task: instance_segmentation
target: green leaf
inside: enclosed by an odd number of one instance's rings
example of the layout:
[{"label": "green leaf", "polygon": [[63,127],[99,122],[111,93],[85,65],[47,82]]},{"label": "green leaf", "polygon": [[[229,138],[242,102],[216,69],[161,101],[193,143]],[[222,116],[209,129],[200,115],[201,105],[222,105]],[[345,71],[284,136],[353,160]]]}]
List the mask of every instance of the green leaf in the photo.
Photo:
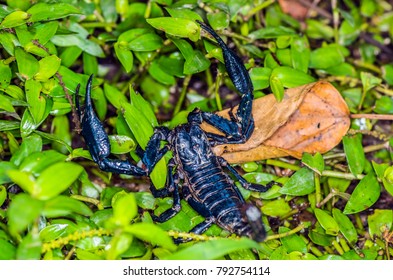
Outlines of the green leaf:
[{"label": "green leaf", "polygon": [[35,80],[31,79],[26,81],[25,85],[26,99],[29,104],[29,110],[33,119],[35,124],[41,123],[42,122],[44,117],[45,117],[46,101],[45,97],[40,94],[42,89],[42,87],[41,83]]},{"label": "green leaf", "polygon": [[128,49],[128,46],[126,47],[122,45],[123,44],[117,42],[114,45],[115,52],[117,57],[128,74],[132,69],[133,67],[133,56],[132,52]]},{"label": "green leaf", "polygon": [[36,58],[32,55],[24,51],[22,48],[19,47],[15,49],[15,55],[18,66],[18,70],[21,75],[22,75],[24,79],[29,80],[27,79],[32,79],[37,72],[38,72],[40,67],[38,62]]},{"label": "green leaf", "polygon": [[28,12],[20,11],[14,11],[6,16],[0,25],[0,29],[11,28],[24,24],[31,16]]},{"label": "green leaf", "polygon": [[351,214],[360,212],[372,206],[378,199],[381,193],[381,189],[377,180],[373,174],[369,173],[361,180],[352,193],[350,198],[345,207],[343,213],[346,214]]},{"label": "green leaf", "polygon": [[393,218],[393,211],[391,210],[379,209],[375,209],[373,214],[372,214],[367,217],[369,229],[369,232],[372,239],[376,236],[382,238],[384,233],[388,232],[392,228]]},{"label": "green leaf", "polygon": [[324,160],[321,154],[319,152],[314,155],[314,156],[308,153],[303,153],[302,158],[302,163],[312,170],[320,175],[325,168]]},{"label": "green leaf", "polygon": [[283,199],[277,199],[275,200],[267,201],[267,202],[263,204],[261,210],[263,214],[272,217],[282,217],[286,215],[292,210],[288,203],[288,202]]},{"label": "green leaf", "polygon": [[300,196],[309,194],[313,192],[314,192],[315,188],[314,181],[314,175],[313,171],[305,167],[304,167],[299,170],[293,175],[291,177],[283,186],[280,190],[279,193],[295,196]]},{"label": "green leaf", "polygon": [[17,169],[17,166],[10,162],[5,161],[1,161],[0,164],[0,184],[8,183],[12,181],[11,180],[8,175],[8,171]]},{"label": "green leaf", "polygon": [[48,21],[61,18],[74,14],[82,14],[77,7],[73,5],[65,3],[56,3],[52,4],[44,3],[37,3],[30,8],[26,11],[30,16],[29,21],[31,22],[44,21]]},{"label": "green leaf", "polygon": [[275,97],[277,101],[281,101],[283,99],[284,95],[284,87],[281,81],[278,77],[271,75],[270,74],[270,79],[269,81],[272,92]]},{"label": "green leaf", "polygon": [[370,73],[366,72],[361,72],[360,75],[363,87],[363,91],[366,92],[378,85],[383,81],[381,79],[374,76]]},{"label": "green leaf", "polygon": [[42,243],[40,239],[38,234],[34,232],[29,232],[23,239],[22,241],[17,248],[16,257],[19,260],[39,260],[41,256]]},{"label": "green leaf", "polygon": [[273,69],[271,75],[272,79],[276,79],[280,80],[280,81],[284,87],[289,88],[296,87],[310,83],[315,82],[315,78],[299,70],[294,69],[290,67],[284,66],[280,66],[282,67],[277,67]]},{"label": "green leaf", "polygon": [[308,40],[306,36],[302,36],[304,37],[294,37],[291,43],[291,50],[290,48],[291,53],[292,65],[294,69],[299,70],[307,74],[310,58],[310,48]]},{"label": "green leaf", "polygon": [[326,47],[318,48],[311,52],[310,59],[310,63],[309,67],[311,68],[320,69],[326,69],[340,64],[344,62],[345,60],[344,55],[342,51],[339,47],[335,46],[328,46]]},{"label": "green leaf", "polygon": [[0,206],[2,206],[7,197],[7,192],[6,188],[2,185],[0,185]]},{"label": "green leaf", "polygon": [[137,37],[137,38],[133,40],[128,43],[128,48],[133,51],[154,51],[162,47],[163,43],[161,37],[154,33],[148,33]]},{"label": "green leaf", "polygon": [[28,172],[34,174],[32,175],[38,176],[43,170],[56,163],[64,161],[64,160],[68,157],[56,151],[52,150],[44,150],[46,151],[41,151],[32,153],[30,154],[26,157],[24,159],[21,163],[19,167],[20,171]]},{"label": "green leaf", "polygon": [[174,36],[188,38],[192,41],[196,42],[200,37],[200,27],[194,21],[184,18],[159,17],[157,18],[151,18],[146,20],[150,25],[159,30],[166,32],[166,33]]},{"label": "green leaf", "polygon": [[38,81],[45,81],[52,77],[58,70],[60,66],[61,62],[61,59],[55,55],[51,55],[43,58],[39,61],[39,68],[38,72],[34,75],[34,79]]},{"label": "green leaf", "polygon": [[258,30],[251,33],[250,33],[249,37],[255,40],[257,39],[261,39],[276,38],[280,36],[290,35],[294,35],[295,31],[292,29],[287,27],[281,26],[276,27],[270,26],[271,27],[267,27],[259,29]]},{"label": "green leaf", "polygon": [[18,233],[26,229],[34,220],[38,218],[43,208],[43,203],[40,201],[33,198],[27,194],[21,193],[14,196],[9,207],[8,212],[8,223],[9,229],[12,234]]},{"label": "green leaf", "polygon": [[135,138],[142,149],[145,149],[150,138],[153,134],[153,128],[145,116],[139,111],[136,109],[135,105],[123,102],[121,104],[121,111],[125,119]]},{"label": "green leaf", "polygon": [[350,170],[352,174],[357,175],[362,173],[364,169],[366,160],[363,148],[362,141],[362,136],[359,134],[352,136],[345,136],[343,137],[343,141],[344,149]]},{"label": "green leaf", "polygon": [[340,209],[334,208],[333,208],[332,212],[333,216],[339,227],[339,230],[348,241],[349,243],[354,244],[357,242],[358,238],[357,232],[355,227],[347,215],[343,214]]},{"label": "green leaf", "polygon": [[136,146],[136,144],[133,139],[127,136],[123,135],[109,135],[109,139],[111,148],[111,153],[116,154],[124,154],[129,152],[135,150]]},{"label": "green leaf", "polygon": [[133,218],[135,218],[138,213],[138,211],[135,197],[133,193],[127,193],[124,191],[116,193],[112,199],[113,215],[109,220],[110,225],[125,227],[130,223]]},{"label": "green leaf", "polygon": [[115,87],[108,84],[109,83],[104,83],[104,90],[105,96],[112,105],[117,109],[119,109],[120,108],[122,103],[127,103],[128,101],[127,97]]},{"label": "green leaf", "polygon": [[59,195],[49,200],[45,201],[43,212],[43,215],[49,218],[60,217],[68,215],[74,213],[86,216],[91,216],[93,213],[89,207],[84,203],[73,198],[67,196]]},{"label": "green leaf", "polygon": [[272,71],[270,68],[264,67],[253,67],[249,73],[254,87],[254,90],[259,90],[264,89],[269,87],[270,77]]},{"label": "green leaf", "polygon": [[127,251],[131,245],[133,240],[133,235],[132,235],[128,233],[121,233],[117,235],[116,235],[112,238],[106,251],[106,259],[110,260],[114,260],[118,259],[120,255]]},{"label": "green leaf", "polygon": [[5,60],[0,60],[0,87],[2,88],[6,88],[9,86],[12,76],[12,72],[9,64],[5,64],[4,61]]},{"label": "green leaf", "polygon": [[246,238],[242,238],[238,239],[224,239],[212,240],[202,243],[198,243],[196,244],[181,250],[169,256],[164,259],[171,260],[212,260],[217,259],[224,256],[229,253],[241,250],[248,249],[257,249],[261,246],[254,241]]},{"label": "green leaf", "polygon": [[25,138],[24,139],[18,150],[14,153],[10,160],[10,162],[11,162],[16,165],[19,166],[24,159],[31,154],[35,152],[38,152],[42,150],[42,138],[39,136],[35,134]]},{"label": "green leaf", "polygon": [[198,21],[203,21],[202,17],[197,13],[189,9],[185,8],[176,8],[174,9],[166,7],[165,10],[169,13],[172,18],[185,18],[193,21],[200,20]]},{"label": "green leaf", "polygon": [[[295,252],[307,253],[307,245],[304,239],[299,236],[300,235],[295,234],[291,234],[291,235],[281,238],[281,242],[286,249],[287,254],[288,253]],[[278,233],[281,234],[285,233],[290,231],[290,229],[285,227],[279,227],[279,229]]]},{"label": "green leaf", "polygon": [[159,63],[155,61],[153,61],[150,66],[148,72],[149,70],[149,74],[156,80],[166,85],[174,85],[176,81],[175,82],[175,78],[171,75],[167,73],[168,72],[163,69],[162,69]]},{"label": "green leaf", "polygon": [[6,111],[7,112],[15,112],[15,109],[10,98],[0,94],[0,109],[2,109]]},{"label": "green leaf", "polygon": [[326,211],[316,208],[315,210],[314,208],[314,212],[318,221],[325,230],[328,235],[330,235],[337,236],[337,235],[339,231],[339,226],[338,224],[333,217],[326,212]]},{"label": "green leaf", "polygon": [[0,238],[0,248],[2,248],[0,251],[0,260],[15,260],[16,256],[16,250],[15,246],[8,242],[7,240],[3,239]]},{"label": "green leaf", "polygon": [[43,200],[47,200],[52,198],[58,195],[68,188],[79,176],[83,170],[83,167],[77,164],[69,162],[59,162],[45,169],[38,178],[36,182],[36,187],[32,195],[38,199]]},{"label": "green leaf", "polygon": [[176,245],[174,245],[172,238],[168,234],[168,233],[163,230],[158,226],[153,224],[147,223],[134,223],[136,224],[129,225],[123,228],[124,232],[127,232],[142,240],[150,243],[154,245],[162,247],[172,251],[176,250]]},{"label": "green leaf", "polygon": [[207,13],[207,18],[211,27],[216,30],[218,29],[222,29],[227,28],[229,24],[229,19],[230,21],[228,14],[222,11],[218,11],[220,12],[211,13]]}]

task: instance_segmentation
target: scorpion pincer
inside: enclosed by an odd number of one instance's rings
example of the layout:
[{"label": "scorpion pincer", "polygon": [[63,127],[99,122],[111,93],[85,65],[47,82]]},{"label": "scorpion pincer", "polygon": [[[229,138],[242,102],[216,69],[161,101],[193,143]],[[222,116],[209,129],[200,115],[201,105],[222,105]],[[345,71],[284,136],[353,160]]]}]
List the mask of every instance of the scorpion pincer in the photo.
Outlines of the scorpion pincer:
[{"label": "scorpion pincer", "polygon": [[[153,221],[161,223],[166,221],[178,213],[181,208],[180,202],[182,197],[199,213],[205,217],[204,221],[194,227],[191,231],[196,234],[201,234],[209,228],[213,223],[230,232],[242,236],[246,236],[260,242],[265,239],[266,234],[262,221],[262,215],[260,209],[251,203],[246,203],[234,182],[226,172],[232,173],[235,179],[246,189],[259,192],[266,192],[276,182],[271,182],[265,186],[248,182],[230,165],[221,157],[215,155],[212,150],[213,145],[243,143],[248,140],[254,129],[254,123],[252,114],[253,92],[253,86],[248,72],[240,59],[224,42],[211,27],[201,22],[198,22],[204,30],[212,35],[223,52],[225,67],[232,82],[241,95],[241,100],[238,108],[235,113],[230,112],[230,120],[221,117],[213,113],[201,111],[197,108],[189,114],[187,123],[178,126],[171,130],[162,126],[156,127],[141,158],[144,166],[140,167],[127,160],[113,159],[109,158],[110,148],[108,137],[103,126],[94,112],[91,100],[92,77],[88,80],[85,101],[85,110],[82,114],[77,97],[76,100],[77,110],[81,119],[83,137],[93,159],[103,171],[140,176],[149,176],[157,162],[170,150],[174,153],[168,164],[168,176],[165,188],[157,190],[152,184],[150,189],[155,198],[160,198],[168,196],[173,196],[173,206],[158,216],[152,214]],[[203,131],[200,126],[203,121],[218,129],[223,134],[208,133]],[[184,242],[189,240],[177,239],[176,242]],[[162,141],[166,142],[165,146],[160,145]],[[79,85],[75,94],[78,96]]]}]

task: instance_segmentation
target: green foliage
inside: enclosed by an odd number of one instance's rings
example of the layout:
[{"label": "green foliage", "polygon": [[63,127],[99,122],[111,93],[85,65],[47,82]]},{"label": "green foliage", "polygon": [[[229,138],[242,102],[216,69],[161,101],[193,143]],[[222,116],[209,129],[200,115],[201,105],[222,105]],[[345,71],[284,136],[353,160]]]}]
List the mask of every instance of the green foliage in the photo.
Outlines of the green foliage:
[{"label": "green foliage", "polygon": [[[0,259],[256,259],[391,259],[393,255],[391,244],[392,227],[393,175],[392,158],[393,68],[390,43],[393,36],[393,18],[390,4],[377,1],[360,1],[359,8],[349,1],[340,1],[334,11],[338,20],[317,11],[331,13],[330,2],[319,3],[319,9],[301,22],[282,12],[277,1],[265,1],[263,5],[255,5],[254,1],[201,1],[139,1],[7,1],[0,9]],[[241,164],[246,180],[261,184],[276,180],[282,183],[261,194],[239,188],[245,199],[260,205],[268,236],[267,240],[259,244],[246,238],[238,238],[214,225],[202,236],[187,233],[205,219],[183,200],[180,213],[163,224],[153,224],[149,211],[158,215],[172,206],[172,198],[158,199],[145,190],[148,181],[130,176],[119,176],[100,172],[82,144],[74,105],[76,86],[81,83],[80,97],[83,102],[87,78],[94,73],[92,97],[96,112],[109,132],[113,157],[128,157],[138,163],[137,145],[144,148],[157,125],[172,126],[186,121],[187,113],[197,106],[204,111],[214,111],[239,99],[223,67],[222,52],[213,39],[200,28],[197,20],[208,22],[242,58],[250,74],[257,97],[272,92],[279,101],[283,98],[285,89],[303,85],[322,79],[332,82],[342,94],[353,116],[350,132],[336,148],[324,155],[305,153],[301,160],[290,158]],[[159,162],[149,178],[157,188],[165,187],[169,154]],[[190,243],[175,246],[172,237],[192,238]]]}]

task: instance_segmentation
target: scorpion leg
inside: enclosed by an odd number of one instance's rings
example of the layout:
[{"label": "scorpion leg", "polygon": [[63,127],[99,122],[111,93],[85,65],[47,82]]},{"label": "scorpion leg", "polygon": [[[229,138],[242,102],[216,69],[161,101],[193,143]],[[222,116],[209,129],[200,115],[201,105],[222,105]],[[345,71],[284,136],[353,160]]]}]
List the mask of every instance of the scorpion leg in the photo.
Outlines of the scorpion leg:
[{"label": "scorpion leg", "polygon": [[[183,189],[183,195],[188,204],[199,213],[206,218],[204,221],[198,224],[190,230],[190,233],[198,234],[199,235],[203,233],[213,224],[215,220],[213,216],[212,216],[210,212],[203,203],[199,202],[192,197],[189,189],[187,186],[183,186],[182,191]],[[188,242],[192,240],[191,238],[184,239],[182,238],[177,238],[174,240],[176,244]]]},{"label": "scorpion leg", "polygon": [[241,95],[241,101],[235,114],[229,111],[230,121],[213,113],[203,112],[197,109],[190,113],[188,120],[195,123],[200,123],[204,121],[215,127],[227,136],[222,136],[210,133],[207,137],[211,138],[214,145],[228,143],[244,143],[251,135],[254,129],[254,121],[252,116],[253,88],[252,82],[248,72],[239,56],[230,49],[228,47],[211,27],[201,22],[199,22],[202,28],[212,35],[216,40],[223,52],[225,66],[227,70],[228,74],[234,85]]},{"label": "scorpion leg", "polygon": [[245,180],[236,170],[236,169],[231,166],[224,158],[220,157],[218,157],[219,163],[220,161],[221,166],[226,167],[236,178],[245,189],[252,191],[261,192],[265,192],[269,190],[273,185],[281,185],[280,183],[273,181],[265,185],[255,184],[256,183],[251,183]]},{"label": "scorpion leg", "polygon": [[171,193],[173,193],[173,206],[162,213],[158,216],[152,213],[151,212],[152,219],[156,222],[162,223],[168,220],[177,214],[181,209],[180,197],[179,190],[177,182],[177,175],[172,173],[174,165],[172,160],[169,165],[168,172],[168,180],[165,188],[158,190],[151,184],[150,189],[154,197],[163,197],[167,196]]},{"label": "scorpion leg", "polygon": [[154,167],[157,163],[165,154],[168,150],[168,146],[164,146],[164,147],[160,149],[161,140],[162,141],[167,140],[168,135],[169,133],[169,129],[165,127],[156,127],[153,135],[150,139],[146,147],[146,149],[144,154],[142,158],[142,162],[146,165],[149,174],[151,173]]},{"label": "scorpion leg", "polygon": [[82,113],[79,101],[79,84],[76,90],[76,105],[78,114],[81,120],[82,130],[82,136],[84,137],[86,144],[93,159],[99,166],[101,170],[109,172],[140,176],[148,175],[147,171],[131,163],[127,160],[112,159],[108,158],[110,151],[110,146],[109,139],[102,124],[94,112],[91,100],[91,94],[92,80],[93,76],[90,76],[86,88],[85,107],[85,111],[82,118]]}]

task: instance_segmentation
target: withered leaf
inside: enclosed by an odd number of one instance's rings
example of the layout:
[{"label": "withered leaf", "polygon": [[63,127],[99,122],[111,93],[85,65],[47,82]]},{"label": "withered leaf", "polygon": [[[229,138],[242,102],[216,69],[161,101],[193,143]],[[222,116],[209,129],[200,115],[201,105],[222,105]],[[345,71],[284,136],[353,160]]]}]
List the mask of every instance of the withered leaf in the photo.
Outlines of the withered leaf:
[{"label": "withered leaf", "polygon": [[[253,104],[253,115],[255,123],[255,129],[251,137],[246,143],[242,144],[219,145],[213,148],[216,155],[223,156],[229,163],[238,163],[287,156],[292,156],[300,159],[303,152],[314,153],[318,152],[322,154],[328,151],[338,144],[349,129],[350,121],[348,107],[338,91],[329,83],[324,81],[321,81],[286,90],[282,101],[278,103],[272,94],[255,100]],[[201,125],[205,131],[219,133],[216,129],[206,124]],[[228,109],[217,113],[228,119]],[[236,111],[236,107],[232,110]]]}]

